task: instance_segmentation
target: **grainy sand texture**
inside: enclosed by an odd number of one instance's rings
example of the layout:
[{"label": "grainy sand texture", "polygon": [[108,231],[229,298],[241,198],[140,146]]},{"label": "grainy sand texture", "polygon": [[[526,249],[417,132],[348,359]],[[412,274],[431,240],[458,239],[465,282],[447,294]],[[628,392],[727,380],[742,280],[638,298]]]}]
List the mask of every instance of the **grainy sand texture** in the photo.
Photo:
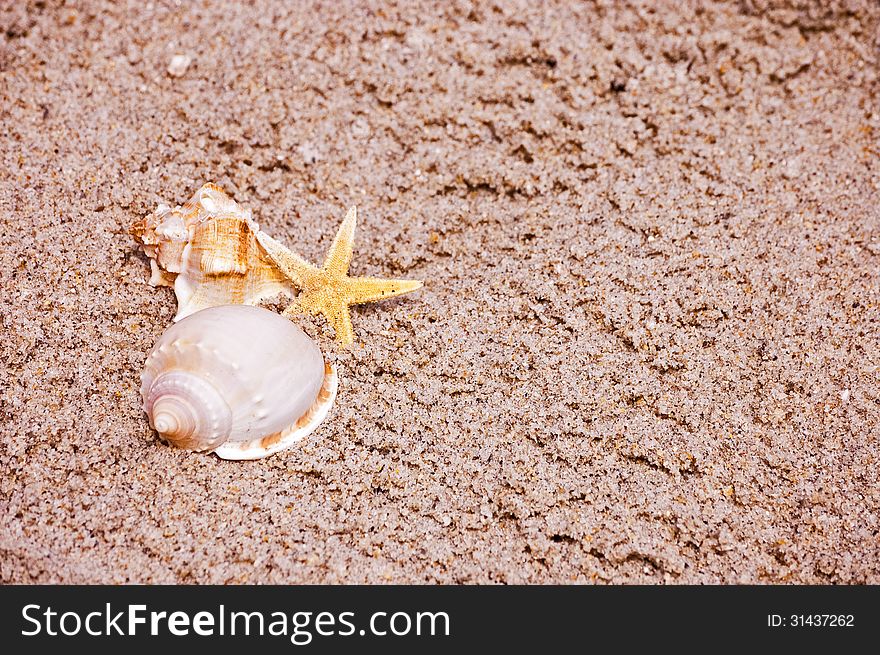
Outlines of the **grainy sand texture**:
[{"label": "grainy sand texture", "polygon": [[[535,2],[69,2],[4,0],[0,19],[0,581],[88,583],[880,583],[880,6],[871,0],[811,0]],[[150,266],[127,229],[160,203],[182,204],[206,181],[216,182],[252,211],[263,230],[311,261],[319,263],[349,206],[359,206],[352,274],[421,279],[425,288],[404,297],[353,309],[355,345],[338,353],[323,318],[300,320],[340,369],[340,393],[328,421],[292,450],[243,464],[171,448],[156,439],[140,406],[138,380],[146,355],[177,311],[172,290],[147,286]]]}]

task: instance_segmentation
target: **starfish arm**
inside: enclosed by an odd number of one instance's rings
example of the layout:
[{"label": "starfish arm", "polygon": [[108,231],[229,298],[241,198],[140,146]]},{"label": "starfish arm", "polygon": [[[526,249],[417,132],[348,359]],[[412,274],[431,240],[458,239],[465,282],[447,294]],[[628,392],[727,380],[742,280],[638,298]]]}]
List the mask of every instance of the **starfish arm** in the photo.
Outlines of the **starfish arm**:
[{"label": "starfish arm", "polygon": [[341,303],[324,309],[324,314],[328,321],[334,328],[336,332],[336,338],[344,347],[352,344],[354,340],[354,335],[349,310],[347,305]]},{"label": "starfish arm", "polygon": [[304,289],[309,281],[317,271],[317,269],[291,250],[263,232],[256,232],[257,240],[282,273],[299,289]]},{"label": "starfish arm", "polygon": [[344,276],[347,272],[352,258],[353,244],[357,215],[356,207],[350,207],[334,239],[323,264],[322,268],[329,273],[337,275]]},{"label": "starfish arm", "polygon": [[355,277],[346,279],[346,294],[349,304],[360,304],[382,300],[414,291],[424,286],[422,281],[397,279],[383,279],[367,277]]},{"label": "starfish arm", "polygon": [[324,316],[327,321],[336,331],[336,338],[344,347],[353,343],[353,331],[348,306],[341,297],[329,297],[320,293],[301,293],[283,312],[283,316],[291,319],[297,315],[307,314]]}]

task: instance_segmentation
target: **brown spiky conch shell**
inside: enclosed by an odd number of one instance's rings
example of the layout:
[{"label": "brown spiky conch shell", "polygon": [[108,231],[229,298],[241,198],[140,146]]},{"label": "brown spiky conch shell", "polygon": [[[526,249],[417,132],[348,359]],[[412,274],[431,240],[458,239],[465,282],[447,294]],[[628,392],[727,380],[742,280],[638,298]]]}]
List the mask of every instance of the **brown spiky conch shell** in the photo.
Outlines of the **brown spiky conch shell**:
[{"label": "brown spiky conch shell", "polygon": [[295,294],[291,283],[280,271],[258,242],[256,236],[260,231],[249,210],[244,209],[215,184],[208,183],[202,186],[186,204],[172,208],[167,205],[159,205],[154,212],[132,226],[131,231],[150,259],[151,271],[150,285],[173,287],[178,301],[177,321],[204,308],[233,304],[253,305],[280,295],[291,297]]}]

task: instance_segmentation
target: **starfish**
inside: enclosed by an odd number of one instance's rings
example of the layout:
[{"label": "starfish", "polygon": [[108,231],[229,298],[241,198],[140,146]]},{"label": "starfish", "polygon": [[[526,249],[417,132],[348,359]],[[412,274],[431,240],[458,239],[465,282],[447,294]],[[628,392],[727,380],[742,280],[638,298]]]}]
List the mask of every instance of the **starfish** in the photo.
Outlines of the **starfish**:
[{"label": "starfish", "polygon": [[282,272],[301,292],[295,300],[283,313],[287,317],[297,313],[322,314],[335,329],[337,341],[345,347],[353,343],[354,335],[349,312],[350,305],[360,304],[382,300],[413,291],[423,286],[421,281],[364,277],[348,277],[348,271],[352,257],[353,242],[357,216],[356,207],[352,207],[346,215],[320,268],[314,266],[263,232],[257,233],[257,239]]}]

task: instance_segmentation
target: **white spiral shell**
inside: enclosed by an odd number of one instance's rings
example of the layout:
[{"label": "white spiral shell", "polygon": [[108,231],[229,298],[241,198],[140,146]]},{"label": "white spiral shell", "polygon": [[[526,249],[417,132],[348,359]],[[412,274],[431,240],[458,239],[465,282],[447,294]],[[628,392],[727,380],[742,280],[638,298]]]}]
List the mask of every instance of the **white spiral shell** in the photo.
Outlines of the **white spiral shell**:
[{"label": "white spiral shell", "polygon": [[338,384],[335,370],[324,362],[320,349],[300,328],[281,316],[265,309],[244,305],[225,305],[199,311],[171,326],[160,338],[149,355],[141,379],[141,397],[151,425],[163,439],[179,447],[197,451],[212,451],[224,459],[258,459],[288,447],[314,430],[326,416],[334,400]]}]

